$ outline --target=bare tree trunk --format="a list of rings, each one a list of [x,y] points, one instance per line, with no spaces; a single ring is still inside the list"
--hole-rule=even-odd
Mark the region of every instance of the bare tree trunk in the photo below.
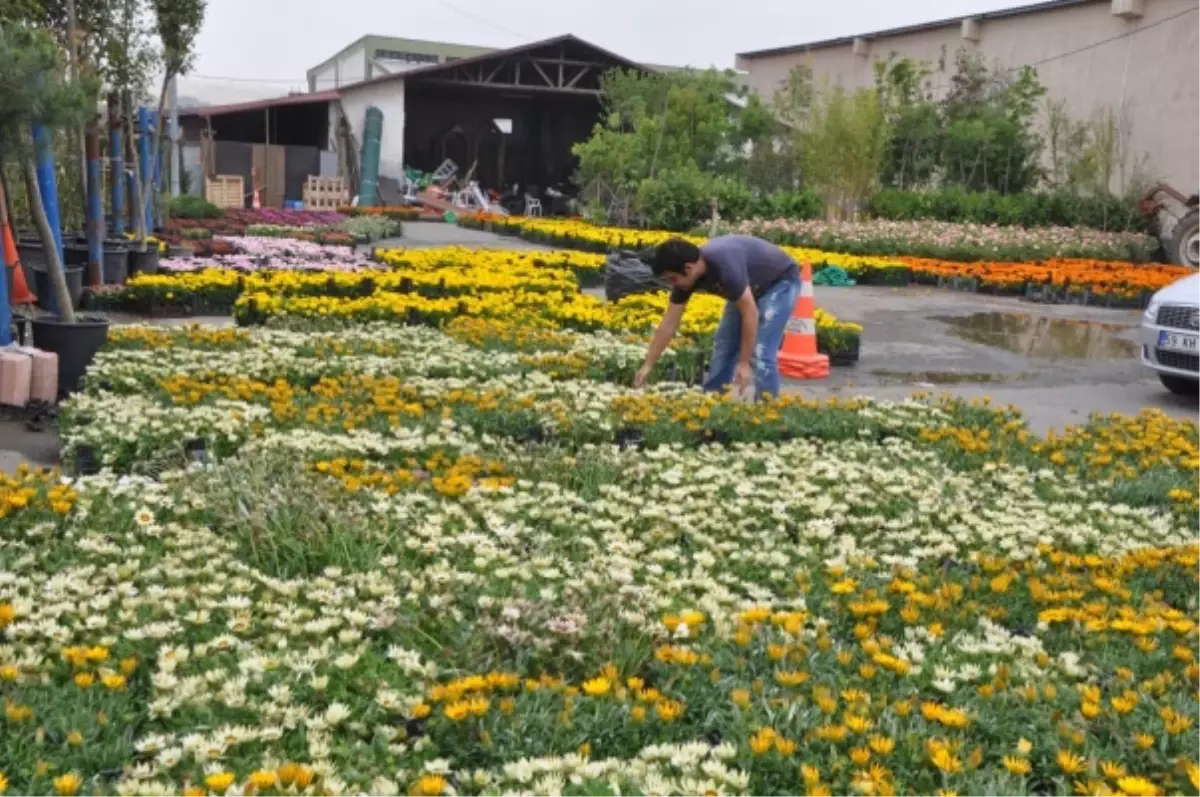
[[[155,126],[146,173],[141,176],[142,184],[141,197],[151,196],[150,192],[155,189],[154,182],[154,175],[163,132],[163,112],[171,76],[168,72],[164,77],[158,100],[155,122]],[[138,202],[142,208],[140,241],[142,245],[141,251],[145,251],[146,237],[150,231],[146,228],[146,222],[144,208],[144,202]]]
[[[77,81],[80,75],[80,69],[77,44],[77,20],[75,0],[66,0],[68,52],[68,61],[71,78]],[[87,173],[85,139],[83,128],[79,127],[71,131],[71,136],[77,146],[79,161],[79,170],[81,194],[86,196],[87,186]]]
[[[10,224],[14,227],[13,231],[14,237],[16,233],[16,216],[12,190],[8,182],[7,177],[2,159],[0,159],[0,197],[3,201],[3,211]]]
[[[146,228],[145,207],[142,190],[142,180],[139,149],[136,138],[133,118],[135,110],[131,94],[126,97],[127,110],[125,114],[126,134],[132,153],[131,163],[134,176],[134,186],[133,195],[130,199],[133,203],[134,234],[139,244],[139,251],[146,252]]]
[[[34,162],[31,157],[24,157],[22,161],[22,169],[32,218],[38,230],[43,246],[47,271],[50,277],[60,320],[69,323],[74,323],[76,319],[54,236],[44,210]]]

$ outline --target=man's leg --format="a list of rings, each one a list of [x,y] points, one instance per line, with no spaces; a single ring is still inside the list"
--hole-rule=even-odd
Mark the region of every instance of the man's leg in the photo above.
[[[761,399],[766,395],[778,396],[780,391],[780,378],[777,355],[782,343],[788,321],[792,315],[799,291],[799,281],[787,280],[773,286],[758,300],[759,324],[754,354],[753,363],[757,397]]]
[[[740,333],[741,319],[740,312],[734,302],[727,302],[724,312],[713,339],[713,349],[709,369],[702,385],[705,391],[720,391],[732,382],[735,367],[740,344]]]

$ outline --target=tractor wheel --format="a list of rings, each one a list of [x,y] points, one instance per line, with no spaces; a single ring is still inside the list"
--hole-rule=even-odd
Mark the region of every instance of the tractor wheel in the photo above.
[[[1193,268],[1200,268],[1200,209],[1192,208],[1178,223],[1172,233],[1167,252],[1171,262]]]

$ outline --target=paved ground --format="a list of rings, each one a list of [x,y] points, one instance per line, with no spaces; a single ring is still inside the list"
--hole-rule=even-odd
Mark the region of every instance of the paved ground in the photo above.
[[[1038,433],[1083,421],[1093,412],[1134,414],[1147,407],[1157,407],[1179,418],[1197,418],[1197,398],[1174,396],[1137,362],[1135,337],[1141,313],[1093,308],[1036,305],[1016,300],[927,288],[816,287],[817,304],[842,319],[863,323],[866,328],[858,365],[834,369],[830,378],[819,383],[789,382],[785,387],[811,396],[862,395],[899,401],[917,391],[949,392],[968,399],[989,395],[996,404],[1016,404]],[[404,237],[382,241],[375,246],[432,246],[454,244],[479,247],[542,248],[519,240],[445,224],[413,222],[404,224]],[[31,433],[20,423],[0,422],[0,469],[10,470],[21,462],[49,465],[57,461],[57,439],[52,432]],[[230,324],[229,318],[165,319],[160,324],[201,323]],[[113,316],[115,322],[128,322],[132,317]]]
[[[438,222],[404,222],[402,226],[402,237],[385,239],[373,244],[377,248],[400,247],[423,247],[456,245],[476,247],[519,249],[544,249],[545,247],[513,237],[508,237]]]
[[[1082,421],[1092,412],[1136,413],[1147,407],[1159,407],[1173,416],[1197,418],[1197,396],[1181,397],[1170,393],[1137,361],[1136,335],[1141,312],[1033,304],[1014,299],[983,296],[932,288],[816,287],[817,304],[842,319],[863,323],[866,328],[858,365],[834,369],[830,379],[819,384],[789,383],[788,387],[812,396],[865,395],[886,399],[901,399],[918,390],[949,392],[969,399],[989,395],[996,404],[1017,404],[1037,432]]]

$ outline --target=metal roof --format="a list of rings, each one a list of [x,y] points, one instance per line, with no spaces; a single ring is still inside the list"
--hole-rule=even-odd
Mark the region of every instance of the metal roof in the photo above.
[[[1099,1],[1100,0],[1046,0],[1038,3],[976,14],[972,14],[872,32],[852,35],[787,46],[738,53],[736,57],[740,59],[751,59],[796,53],[811,50],[852,44],[856,38],[871,39],[904,35],[951,26],[959,25],[963,19],[977,19],[981,21],[1017,16]]]
[[[565,34],[554,37],[505,49],[496,50],[443,63],[423,65],[417,68],[394,74],[382,75],[341,87],[343,91],[394,80],[424,77],[444,71],[449,72],[458,68],[490,60],[511,56],[562,43],[574,43],[588,48],[616,61],[626,68],[647,71],[647,67],[570,34]]]
[[[269,108],[296,105],[324,103],[339,100],[340,92],[336,90],[327,90],[319,92],[290,94],[280,97],[229,104],[188,108],[179,110],[179,116],[199,116],[204,117],[259,110],[264,110]]]

